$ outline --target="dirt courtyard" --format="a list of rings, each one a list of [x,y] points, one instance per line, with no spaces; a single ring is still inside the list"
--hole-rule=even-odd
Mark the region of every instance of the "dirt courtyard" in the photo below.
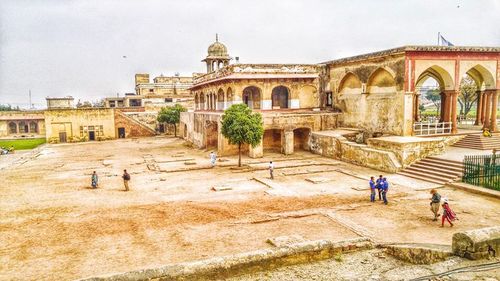
[[[389,205],[369,202],[368,178],[381,172],[322,157],[304,151],[288,156],[270,152],[260,159],[243,158],[244,169],[236,169],[237,156],[221,157],[214,168],[210,168],[208,151],[189,148],[181,139],[158,137],[73,144],[47,145],[35,150],[0,157],[0,280],[69,280],[232,254],[272,247],[266,240],[278,236],[299,235],[308,240],[326,239],[337,241],[363,236],[368,236],[378,242],[408,242],[450,244],[453,233],[470,229],[500,225],[500,200],[446,188],[439,189],[442,196],[447,198],[460,219],[453,228],[440,228],[438,223],[432,221],[429,209],[429,184],[397,175],[387,175],[390,182]],[[121,175],[124,168],[131,173],[130,192],[124,192]],[[96,171],[99,176],[99,189],[89,189],[91,171]],[[275,179],[270,181],[266,167],[270,159],[276,164]]]

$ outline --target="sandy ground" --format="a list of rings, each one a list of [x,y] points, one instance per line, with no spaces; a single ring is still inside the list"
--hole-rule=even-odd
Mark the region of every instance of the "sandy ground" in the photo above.
[[[231,254],[272,247],[265,242],[267,238],[288,235],[300,235],[308,240],[327,239],[338,241],[365,235],[379,242],[413,242],[450,244],[453,232],[500,224],[499,200],[450,189],[440,189],[442,196],[447,197],[460,218],[455,227],[440,228],[438,223],[431,221],[428,190],[433,185],[397,175],[387,175],[391,183],[388,206],[368,201],[367,178],[380,172],[303,152],[288,156],[272,153],[261,159],[242,158],[247,168],[235,169],[237,157],[222,157],[215,168],[209,168],[208,152],[187,147],[182,140],[170,138],[145,138],[74,144],[48,145],[21,156],[0,158],[0,280],[67,280]],[[121,177],[124,168],[131,173],[131,191],[124,192]],[[100,175],[100,184],[97,190],[89,189],[91,172],[95,170]],[[271,181],[265,168],[270,159],[276,163],[275,180]],[[327,211],[343,218],[339,221],[324,215]],[[231,189],[223,191],[212,191],[211,187]]]

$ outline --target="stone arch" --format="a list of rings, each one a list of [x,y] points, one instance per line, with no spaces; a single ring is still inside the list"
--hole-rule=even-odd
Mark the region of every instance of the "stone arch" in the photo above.
[[[281,152],[282,146],[282,142],[283,130],[279,128],[271,128],[265,130],[263,136],[263,147],[264,151],[268,151]]]
[[[206,109],[205,107],[205,103],[206,99],[205,94],[202,92],[201,91],[199,96],[200,100],[200,109],[202,110]]]
[[[226,105],[225,107],[226,109],[232,105],[233,101],[233,91],[231,87],[229,87],[226,91]]]
[[[225,95],[224,90],[221,88],[219,88],[217,93],[217,97],[216,101],[217,101],[216,105],[216,109],[218,110],[222,110],[224,109]]]
[[[290,90],[286,86],[280,85],[273,88],[271,98],[272,96],[272,108],[275,109],[279,109],[288,108],[289,106],[291,94],[290,96]]]
[[[383,68],[377,68],[370,76],[367,82],[367,86],[366,93],[394,93],[397,91],[396,87],[396,83],[394,77],[387,69]]]
[[[29,132],[32,133],[38,133],[38,126],[37,122],[33,121],[32,120],[29,124]]]
[[[248,86],[243,89],[242,99],[244,104],[253,109],[260,109],[261,105],[262,93],[260,88],[255,86]]]
[[[361,94],[362,92],[362,84],[358,76],[351,72],[348,72],[342,79],[340,83],[339,84],[337,92],[339,95],[350,94]]]
[[[439,84],[442,91],[447,90],[454,90],[454,81],[451,74],[443,68],[437,65],[434,65],[424,70],[424,71],[420,74],[416,80],[415,84],[415,88],[420,88],[425,81],[430,77],[434,78]]]
[[[18,133],[17,124],[14,122],[10,122],[8,126],[9,128],[9,132],[10,134],[14,134]]]
[[[488,69],[487,69],[483,66],[479,64],[478,64],[468,69],[465,73],[468,75],[476,82],[478,89],[478,90],[495,89],[495,81],[494,77]],[[463,77],[460,78],[463,79]]]
[[[197,93],[195,93],[195,110],[198,110],[200,105],[199,94]]]
[[[29,127],[27,122],[23,121],[22,120],[19,124],[19,133],[28,133],[29,131]]]
[[[309,150],[310,137],[311,133],[311,128],[305,127],[301,127],[293,130],[294,136],[294,150],[301,149],[305,150]]]

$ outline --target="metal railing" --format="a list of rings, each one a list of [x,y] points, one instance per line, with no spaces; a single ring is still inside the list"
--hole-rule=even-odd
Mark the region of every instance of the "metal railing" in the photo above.
[[[428,135],[447,134],[451,133],[452,123],[453,122],[433,122],[427,121],[429,122],[415,122],[413,125],[413,129],[414,135]]]
[[[500,153],[496,153],[489,155],[468,155],[464,157],[464,171],[462,179],[463,182],[478,186],[482,186],[491,189],[500,190]]]

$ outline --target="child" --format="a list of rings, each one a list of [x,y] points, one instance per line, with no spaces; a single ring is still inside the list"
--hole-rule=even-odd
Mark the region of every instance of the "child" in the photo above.
[[[451,209],[449,206],[448,201],[449,200],[445,199],[444,198],[442,206],[443,208],[442,223],[441,227],[444,227],[444,223],[446,219],[449,222],[451,227],[453,227],[453,225],[452,220],[453,222],[456,218],[457,219],[456,215]]]

